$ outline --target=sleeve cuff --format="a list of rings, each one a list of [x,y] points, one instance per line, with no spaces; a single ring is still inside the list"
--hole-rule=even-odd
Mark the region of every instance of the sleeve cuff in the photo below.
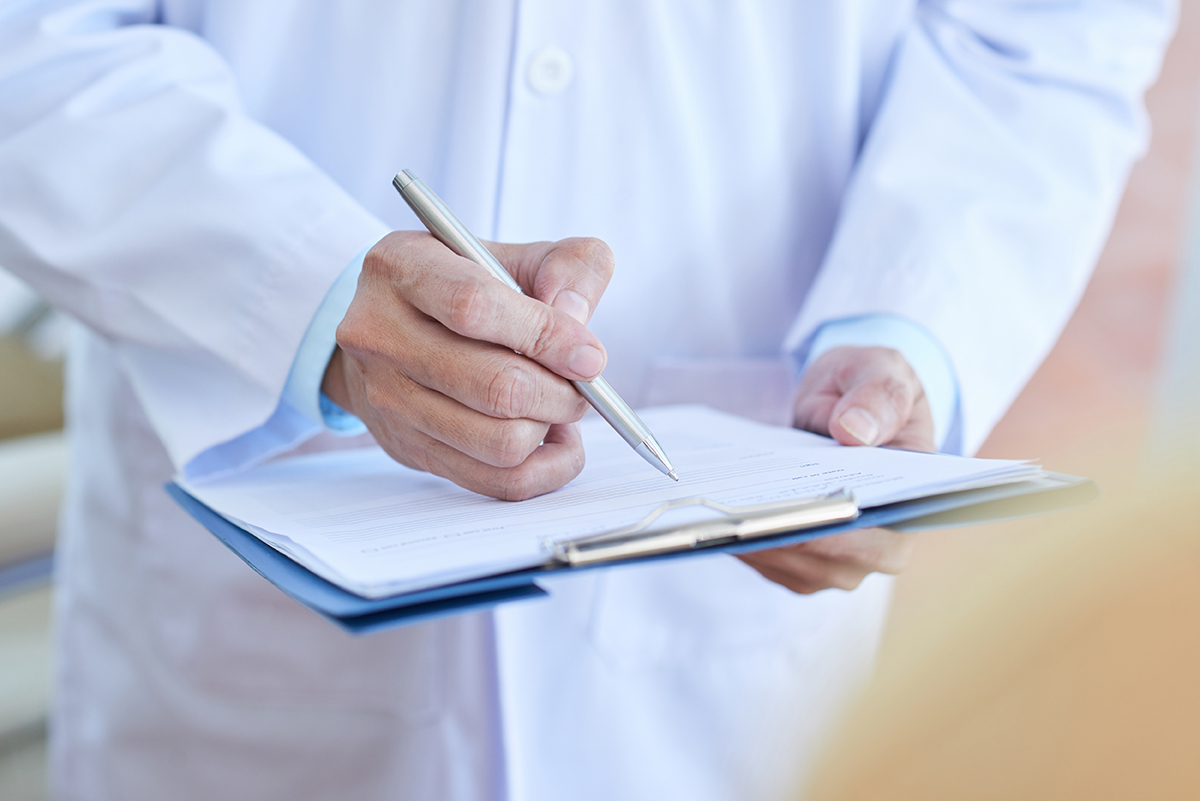
[[[346,313],[355,293],[358,279],[368,247],[362,250],[347,266],[331,287],[312,319],[299,347],[283,391],[282,400],[303,417],[336,434],[350,436],[362,433],[367,429],[360,419],[338,406],[320,391],[325,372],[336,345],[336,329]]]
[[[790,354],[800,374],[818,357],[832,348],[841,346],[886,347],[899,351],[914,369],[929,401],[934,427],[935,439],[940,451],[955,453],[962,451],[959,392],[957,379],[949,356],[934,336],[921,326],[901,316],[880,313],[843,318],[824,323],[806,340]]]

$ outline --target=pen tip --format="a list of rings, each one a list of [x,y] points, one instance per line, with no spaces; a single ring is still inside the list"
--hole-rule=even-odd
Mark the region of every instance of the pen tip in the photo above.
[[[671,470],[668,474],[668,476],[677,482],[679,481],[679,477],[678,476],[674,470]]]

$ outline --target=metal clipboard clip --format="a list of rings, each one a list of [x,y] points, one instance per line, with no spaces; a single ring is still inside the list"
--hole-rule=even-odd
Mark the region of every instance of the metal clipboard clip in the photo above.
[[[853,520],[860,514],[852,493],[842,490],[824,496],[749,506],[731,507],[699,497],[669,501],[659,506],[636,524],[607,532],[548,543],[551,562],[573,567],[725,544]],[[702,506],[721,513],[721,517],[674,526],[649,529],[650,524],[666,512],[689,506]]]

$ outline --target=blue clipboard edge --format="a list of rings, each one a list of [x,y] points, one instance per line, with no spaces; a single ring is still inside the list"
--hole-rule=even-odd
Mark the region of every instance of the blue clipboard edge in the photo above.
[[[171,481],[164,489],[182,508],[226,545],[251,568],[290,597],[353,634],[361,634],[427,621],[441,616],[490,607],[503,602],[547,596],[535,579],[567,568],[537,567],[381,599],[367,599],[349,592],[316,575],[241,528],[229,522]],[[621,562],[627,564],[684,557],[696,551],[742,553],[787,545],[857,529],[883,526],[905,531],[950,526],[962,526],[1040,514],[1086,504],[1098,497],[1099,489],[1090,479],[1047,473],[1059,483],[1055,486],[1032,486],[1030,481],[947,494],[865,510],[854,521],[770,536],[748,542],[736,542],[680,552],[640,557]],[[612,566],[604,564],[569,569],[582,570]]]

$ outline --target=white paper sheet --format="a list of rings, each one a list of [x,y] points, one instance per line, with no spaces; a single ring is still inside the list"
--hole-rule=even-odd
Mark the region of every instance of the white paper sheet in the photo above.
[[[223,481],[196,485],[177,478],[184,489],[218,513],[251,532],[326,579],[366,597],[381,597],[537,565],[546,560],[545,542],[593,534],[636,523],[661,502],[700,496],[729,505],[746,505],[810,497],[848,488],[864,508],[963,489],[1024,480],[1038,475],[1040,468],[1022,462],[975,459],[874,448],[840,447],[831,440],[795,430],[760,424],[698,406],[673,406],[639,412],[671,457],[682,480],[673,483],[645,463],[600,419],[584,423],[587,466],[579,477],[557,492],[516,504],[476,495],[448,481],[400,466],[377,448],[338,451],[273,461]]]

